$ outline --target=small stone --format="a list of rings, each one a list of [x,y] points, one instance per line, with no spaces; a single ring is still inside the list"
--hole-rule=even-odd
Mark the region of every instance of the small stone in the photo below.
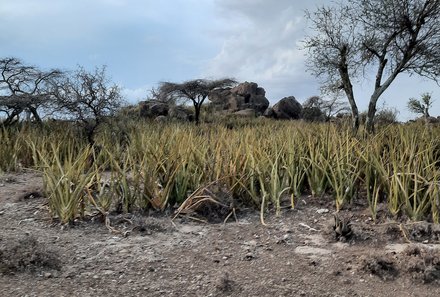
[[[253,247],[257,246],[257,241],[253,240],[248,241],[250,242],[245,242],[245,246],[246,245]]]
[[[316,211],[318,214],[322,214],[327,213],[330,211],[327,209],[319,209]]]
[[[103,273],[103,275],[110,275],[114,274],[114,271],[110,270],[105,270],[101,273]]]
[[[46,272],[45,274],[44,272],[44,277],[47,278],[52,278],[52,274],[48,272]]]

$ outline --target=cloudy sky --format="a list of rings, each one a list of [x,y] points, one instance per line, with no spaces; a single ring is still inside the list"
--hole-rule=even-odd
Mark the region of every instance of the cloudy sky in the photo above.
[[[114,81],[123,87],[125,95],[130,102],[136,102],[146,97],[149,89],[162,81],[179,82],[196,78],[212,78],[233,77],[240,81],[254,81],[266,89],[268,99],[273,104],[283,97],[294,95],[301,103],[310,96],[319,94],[319,83],[305,70],[304,53],[300,48],[307,30],[307,24],[304,18],[304,9],[312,9],[329,1],[322,0],[106,0],[0,0],[0,17],[2,24],[0,35],[0,57],[12,56],[46,69],[55,67],[68,70],[80,65],[92,70],[96,66],[107,65],[108,73]],[[436,84],[414,77],[400,77],[384,95],[378,105],[398,109],[400,119],[405,120],[416,117],[406,110],[406,102],[411,97],[419,98],[421,93],[432,92],[435,100],[431,115],[440,115],[440,90]],[[355,86],[360,109],[365,111],[371,89],[371,80]]]

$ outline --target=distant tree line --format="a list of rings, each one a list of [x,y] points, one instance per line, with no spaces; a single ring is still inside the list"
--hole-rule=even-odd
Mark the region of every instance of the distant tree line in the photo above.
[[[58,118],[77,121],[82,125],[90,142],[94,142],[94,135],[98,126],[110,115],[114,114],[123,103],[120,88],[115,84],[111,83],[106,74],[105,67],[97,68],[93,71],[87,71],[81,67],[74,71],[69,72],[56,69],[45,71],[35,66],[28,65],[16,58],[2,58],[0,62],[0,114],[3,126],[10,126],[24,118],[42,124],[42,116]]]

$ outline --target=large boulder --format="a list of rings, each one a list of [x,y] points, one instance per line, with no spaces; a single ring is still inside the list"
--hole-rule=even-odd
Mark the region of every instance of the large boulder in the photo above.
[[[167,122],[168,118],[166,116],[160,115],[161,116],[158,116],[155,118],[155,122],[159,123],[163,123]]]
[[[276,115],[272,107],[268,107],[270,108],[267,108],[263,114],[264,117],[271,118],[276,118]]]
[[[192,121],[194,116],[192,111],[184,106],[169,105],[168,103],[150,100],[151,101],[141,101],[139,104],[139,115],[144,118],[154,119],[161,118],[165,117],[169,119],[173,119],[183,121]]]
[[[269,100],[265,96],[266,91],[257,84],[252,82],[244,82],[232,88],[226,88],[213,91],[209,96],[209,100],[215,105],[217,110],[221,110],[233,113],[241,110],[252,109],[254,110],[256,114],[262,114],[266,110],[269,105]]]
[[[139,104],[139,109],[140,115],[141,117],[150,118],[155,118],[159,116],[168,116],[169,108],[168,104],[162,102],[152,101],[141,101]]]
[[[240,110],[233,113],[232,115],[239,117],[248,118],[253,118],[257,115],[256,114],[254,109],[243,109],[245,110]]]
[[[301,118],[302,110],[302,105],[292,96],[288,97],[283,98],[270,109],[272,110],[266,110],[265,115],[266,117],[270,117],[278,119],[299,119]]]

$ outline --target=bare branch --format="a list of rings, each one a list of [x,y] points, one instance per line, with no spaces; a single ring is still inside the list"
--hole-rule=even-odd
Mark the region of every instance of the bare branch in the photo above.
[[[351,80],[370,75],[374,71],[375,75],[374,92],[371,94],[367,119],[367,128],[370,132],[374,130],[373,121],[376,110],[376,105],[379,98],[401,73],[417,74],[432,79],[437,82],[440,74],[440,21],[440,0],[347,0],[346,5],[341,2],[335,5],[318,8],[313,14],[308,11],[307,16],[312,23],[312,28],[316,31],[316,35],[307,37],[305,41],[305,47],[308,51],[308,67],[326,86],[334,86],[338,84],[345,92],[352,109],[354,125],[358,116],[356,103],[353,93]]]
[[[38,123],[41,119],[38,110],[49,106],[52,102],[51,90],[53,82],[63,74],[59,70],[43,71],[34,66],[25,65],[19,59],[13,58],[4,58],[0,60],[0,70],[1,74],[0,81],[0,106],[7,115],[4,125],[13,122],[13,118],[18,118],[21,113],[26,112],[33,115],[34,118]]]

